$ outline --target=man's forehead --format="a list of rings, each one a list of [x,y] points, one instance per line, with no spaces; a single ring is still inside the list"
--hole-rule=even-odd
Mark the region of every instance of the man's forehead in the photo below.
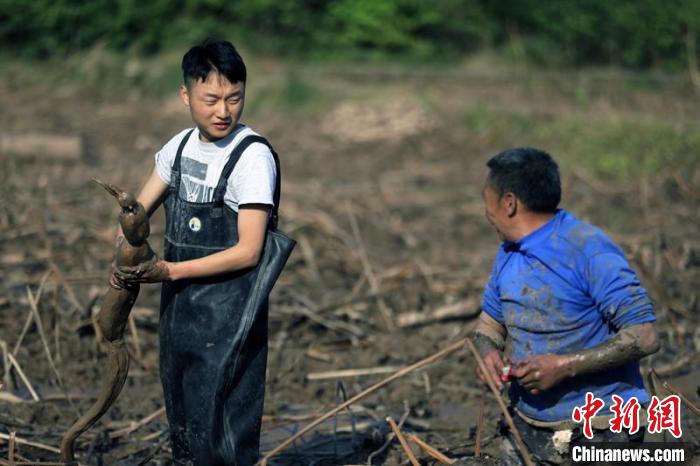
[[[195,90],[205,92],[222,92],[230,93],[238,91],[243,91],[245,87],[245,82],[230,82],[223,74],[216,72],[210,72],[206,79],[207,80],[197,80],[192,83],[192,89]]]

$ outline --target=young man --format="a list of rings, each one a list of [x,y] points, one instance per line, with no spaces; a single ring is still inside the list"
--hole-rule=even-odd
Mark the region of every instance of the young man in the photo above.
[[[642,406],[650,402],[640,375],[638,360],[658,350],[659,345],[651,302],[619,247],[601,231],[558,208],[561,195],[560,179],[557,165],[547,153],[533,148],[517,148],[498,154],[486,163],[490,170],[483,192],[486,216],[503,242],[498,251],[490,279],[485,288],[480,319],[475,334],[475,341],[492,379],[502,389],[501,376],[506,362],[502,355],[507,335],[512,345],[510,395],[516,424],[529,450],[541,461],[557,463],[563,460],[567,439],[581,439],[579,426],[571,421],[574,408],[585,404],[587,391],[605,401],[605,407],[594,420],[594,441],[640,441],[641,433],[631,439],[626,433],[614,434],[607,429],[613,394],[619,396],[626,402],[634,396]],[[563,449],[554,437],[558,430],[557,438],[565,440]]]
[[[182,60],[184,83],[180,89],[180,97],[189,110],[196,127],[176,134],[155,156],[155,167],[138,198],[150,215],[164,201],[166,213],[165,259],[158,258],[145,264],[117,269],[111,283],[117,288],[135,282],[163,282],[161,301],[160,336],[160,371],[176,464],[215,465],[252,465],[257,459],[264,392],[267,346],[267,290],[260,290],[260,275],[272,273],[257,266],[263,250],[268,223],[275,215],[279,192],[277,180],[278,162],[270,146],[250,128],[239,123],[244,108],[246,85],[246,66],[232,44],[224,41],[208,41],[189,50]]]

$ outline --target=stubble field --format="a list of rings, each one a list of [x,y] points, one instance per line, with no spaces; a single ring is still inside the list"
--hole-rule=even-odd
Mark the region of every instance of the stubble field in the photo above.
[[[698,208],[700,203],[700,117],[695,90],[683,77],[633,74],[605,70],[547,72],[477,61],[449,69],[388,66],[295,65],[263,60],[252,65],[244,121],[270,140],[281,156],[283,176],[281,228],[299,242],[271,297],[268,370],[262,450],[268,451],[315,418],[398,369],[428,356],[470,333],[499,240],[483,216],[481,197],[486,159],[505,148],[530,144],[550,151],[560,163],[564,186],[563,207],[606,230],[621,245],[654,300],[662,342],[662,351],[642,361],[644,374],[652,368],[697,405],[700,365]],[[153,166],[153,155],[173,134],[190,125],[189,114],[176,98],[176,60],[166,56],[159,61],[121,62],[98,61],[89,66],[66,65],[76,76],[18,65],[5,67],[0,86],[2,137],[36,134],[78,136],[84,145],[80,158],[69,160],[41,151],[26,155],[0,153],[0,342],[3,354],[0,431],[43,446],[16,445],[15,454],[29,460],[59,461],[54,449],[68,426],[91,404],[98,390],[105,356],[91,324],[105,292],[118,206],[90,179],[96,177],[136,193]],[[397,441],[388,443],[388,415],[453,458],[473,456],[482,391],[471,355],[465,349],[373,393],[285,450],[273,464],[407,464]],[[133,359],[127,384],[111,411],[77,442],[81,464],[170,464],[158,371],[158,285],[143,286],[127,341]],[[486,397],[482,455],[495,455],[498,406]],[[699,418],[683,407],[684,441],[700,448]],[[164,215],[158,211],[152,219],[152,245],[161,251]],[[378,368],[370,375],[328,374],[334,370]],[[8,440],[0,438],[0,459],[8,457]],[[428,465],[430,458],[415,450]]]

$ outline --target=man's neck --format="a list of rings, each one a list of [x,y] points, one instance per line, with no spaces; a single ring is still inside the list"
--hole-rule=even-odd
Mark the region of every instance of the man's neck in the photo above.
[[[512,231],[508,235],[508,240],[512,242],[516,242],[540,228],[552,219],[555,213],[526,212],[526,213],[519,214],[522,216],[517,223],[513,225]]]

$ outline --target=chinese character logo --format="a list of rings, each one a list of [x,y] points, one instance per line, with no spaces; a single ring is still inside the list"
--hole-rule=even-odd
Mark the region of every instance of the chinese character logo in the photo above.
[[[583,422],[583,432],[585,437],[589,439],[593,438],[592,426],[591,421],[595,416],[604,406],[604,400],[594,397],[593,393],[587,391],[586,396],[586,403],[580,407],[575,407],[572,413],[572,420],[577,423]]]
[[[650,405],[647,411],[648,419],[648,433],[659,433],[666,429],[676,438],[680,438],[682,433],[680,422],[680,397],[677,395],[670,395],[660,402],[657,396],[652,396]]]
[[[671,395],[660,401],[657,396],[652,396],[651,401],[647,409],[647,432],[652,433],[660,433],[667,429],[675,438],[680,438],[682,434],[680,418],[680,410],[681,400],[678,395]],[[609,422],[609,429],[615,433],[621,433],[623,428],[628,430],[631,435],[637,433],[640,427],[639,420],[641,405],[636,397],[631,397],[627,402],[623,403],[623,399],[617,395],[612,395],[613,403],[610,408],[613,415]],[[592,420],[595,416],[606,404],[603,400],[594,396],[591,392],[587,392],[585,405],[579,407],[575,407],[572,413],[572,420],[577,423],[583,423],[583,435],[589,439],[593,438]]]
[[[623,427],[628,429],[630,435],[637,433],[639,430],[639,417],[640,405],[636,397],[631,397],[623,406],[623,399],[617,395],[612,395],[613,403],[611,410],[615,416],[609,421],[610,430],[615,433],[621,433]]]

